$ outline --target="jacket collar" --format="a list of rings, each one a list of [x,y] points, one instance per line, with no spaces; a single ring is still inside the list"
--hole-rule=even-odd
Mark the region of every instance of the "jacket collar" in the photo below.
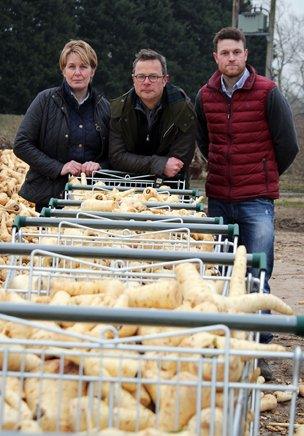
[[[218,69],[211,77],[207,82],[207,86],[214,89],[221,90],[221,77],[222,75]],[[250,74],[250,75],[247,80],[246,80],[242,89],[251,89],[253,86],[257,75],[256,71],[251,65],[247,64],[246,66]]]
[[[59,106],[62,106],[65,102],[66,100],[64,88],[65,81],[64,80],[60,86],[54,89],[54,94],[53,92],[54,99]],[[104,96],[102,92],[98,92],[95,88],[90,85],[90,93],[94,106],[96,106],[103,97]]]

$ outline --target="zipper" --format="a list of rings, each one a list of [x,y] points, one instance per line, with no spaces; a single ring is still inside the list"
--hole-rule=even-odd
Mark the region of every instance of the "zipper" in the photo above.
[[[164,132],[163,137],[164,139],[166,135],[167,137],[167,135],[174,126],[174,124],[173,122],[165,132]]]
[[[232,183],[231,176],[231,162],[230,164],[231,158],[230,154],[231,150],[232,138],[232,132],[231,127],[232,125],[231,120],[231,116],[232,100],[233,96],[232,96],[228,104],[228,110],[227,114],[228,124],[228,134],[229,144],[226,156],[226,158],[228,165],[228,178],[229,184],[228,182],[229,190],[229,199],[231,196],[231,187]]]

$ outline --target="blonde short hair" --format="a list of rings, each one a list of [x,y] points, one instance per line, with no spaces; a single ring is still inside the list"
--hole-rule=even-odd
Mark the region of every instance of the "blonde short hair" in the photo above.
[[[72,52],[78,55],[84,64],[89,65],[95,70],[98,64],[98,61],[96,53],[92,47],[89,44],[82,40],[70,40],[64,47],[60,55],[59,64],[61,71],[63,71],[67,64],[67,58]]]

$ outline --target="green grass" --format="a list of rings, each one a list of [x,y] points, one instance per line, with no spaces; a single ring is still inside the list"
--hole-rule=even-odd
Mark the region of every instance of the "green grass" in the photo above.
[[[18,115],[14,115],[0,114],[0,145],[3,144],[8,146],[12,146],[18,128],[22,118],[22,116]]]
[[[276,200],[275,204],[278,206],[281,206],[289,208],[299,208],[304,209],[304,200],[299,198],[283,198]]]

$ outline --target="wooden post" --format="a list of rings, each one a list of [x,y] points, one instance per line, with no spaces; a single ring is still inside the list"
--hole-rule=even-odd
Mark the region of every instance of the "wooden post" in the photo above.
[[[272,72],[273,52],[274,31],[275,29],[275,18],[276,4],[276,0],[271,0],[269,18],[269,31],[267,37],[267,41],[266,62],[266,66],[265,73],[266,77],[271,78],[272,80],[273,76]]]
[[[232,27],[238,27],[238,18],[240,6],[240,0],[233,0],[232,11]]]

